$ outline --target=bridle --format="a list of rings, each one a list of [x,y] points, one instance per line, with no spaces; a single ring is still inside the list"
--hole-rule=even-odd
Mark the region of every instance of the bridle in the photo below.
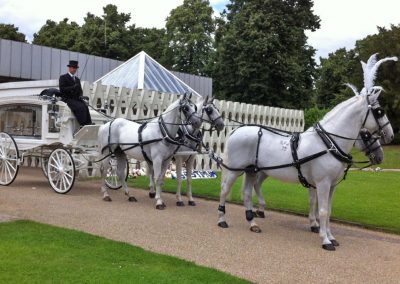
[[[370,95],[367,95],[366,97],[368,105],[368,110],[364,119],[362,126],[363,129],[364,127],[369,115],[371,112],[374,119],[378,126],[378,130],[374,131],[371,135],[371,136],[377,134],[378,134],[379,139],[381,136],[386,136],[386,134],[383,128],[390,124],[390,121],[388,121],[384,124],[382,126],[379,121],[381,118],[385,116],[385,111],[379,104],[377,100],[375,103],[371,104],[370,99]],[[378,106],[374,108],[377,104]]]
[[[215,126],[216,121],[221,118],[222,118],[222,115],[220,115],[214,119],[211,118],[211,116],[214,111],[214,109],[218,109],[217,108],[213,102],[208,102],[207,104],[203,105],[202,110],[202,115],[200,116],[203,117],[204,112],[205,112],[209,119],[204,119],[202,118],[202,120],[209,123],[213,126]]]
[[[190,110],[189,106],[190,102],[189,100],[184,100],[186,101],[181,102],[183,101],[180,102],[179,109],[180,113],[183,113],[186,119],[186,122],[190,123],[191,119],[193,116],[197,115],[197,107],[198,106],[194,105],[195,111],[194,111],[189,114]]]
[[[365,148],[361,150],[368,156],[377,149],[381,147],[378,143],[375,147],[374,144],[379,140],[379,136],[374,136],[370,133],[368,129],[364,128],[362,129],[361,129],[359,133],[365,147]],[[372,139],[372,143],[371,141]]]

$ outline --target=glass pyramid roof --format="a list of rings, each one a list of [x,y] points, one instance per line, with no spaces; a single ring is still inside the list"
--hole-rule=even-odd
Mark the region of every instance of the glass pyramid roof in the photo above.
[[[161,92],[165,93],[180,94],[187,92],[200,96],[198,93],[177,77],[152,58],[143,51],[142,51],[130,59],[114,69],[102,77],[95,81],[95,83],[100,83],[104,85],[111,85],[119,87],[124,87],[134,89],[142,89]]]

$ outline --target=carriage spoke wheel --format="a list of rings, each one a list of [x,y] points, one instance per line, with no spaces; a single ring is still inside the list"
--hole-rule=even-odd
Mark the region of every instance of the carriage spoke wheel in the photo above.
[[[75,177],[75,165],[72,157],[68,151],[62,148],[59,148],[52,151],[49,157],[47,165],[47,176],[50,184],[54,191],[58,193],[64,194],[70,191],[74,183]]]
[[[111,189],[116,190],[121,188],[122,184],[117,174],[117,160],[114,158],[110,158],[109,161],[109,165],[107,169],[107,172],[105,182],[106,186]],[[129,172],[129,164],[127,160],[126,165],[125,172],[124,177],[125,175],[125,181],[127,180]]]
[[[2,131],[0,134],[0,185],[6,186],[11,184],[15,179],[18,173],[19,167],[19,154],[17,145],[15,141],[12,136]]]

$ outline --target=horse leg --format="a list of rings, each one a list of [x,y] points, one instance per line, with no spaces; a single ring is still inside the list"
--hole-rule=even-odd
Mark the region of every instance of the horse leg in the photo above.
[[[109,164],[110,158],[105,158],[101,163],[100,169],[101,177],[101,191],[103,194],[103,201],[107,201],[108,202],[112,201],[108,193],[108,188],[105,181],[106,180],[107,172],[108,168],[112,165]]]
[[[218,226],[224,228],[228,228],[228,225],[225,219],[225,206],[226,198],[230,192],[233,184],[237,178],[239,176],[240,172],[225,170],[225,175],[221,184],[220,204],[219,205],[218,209],[219,217],[218,222]]]
[[[117,174],[120,181],[124,190],[126,196],[127,195],[128,197],[128,201],[131,202],[135,202],[137,201],[135,197],[130,195],[126,180],[126,175],[127,159],[126,154],[122,152],[123,153],[120,153],[116,154],[117,164]]]
[[[184,206],[184,201],[183,203],[181,194],[182,182],[182,160],[180,156],[176,156],[178,157],[175,157],[176,170],[177,178],[177,189],[176,196],[177,200],[176,205],[182,207],[180,206]]]
[[[254,213],[255,217],[264,218],[265,218],[265,212],[264,212],[266,208],[266,203],[263,195],[261,189],[262,184],[267,177],[268,177],[265,173],[260,171],[260,172],[257,173],[256,178],[254,185],[254,189],[258,197],[259,203],[259,207]]]
[[[320,222],[320,230],[319,234],[323,241],[322,248],[326,250],[333,251],[335,250],[335,247],[331,242],[328,237],[328,236],[327,232],[329,223],[328,224],[329,212],[329,198],[331,185],[324,181],[318,184],[317,185],[317,193],[318,203]]]
[[[161,210],[165,209],[166,206],[161,197],[162,188],[164,180],[166,170],[170,161],[170,159],[166,160],[168,161],[164,161],[160,158],[158,158],[153,160],[153,165],[154,175],[156,187],[156,193],[155,197],[156,201],[156,209]]]
[[[244,185],[243,189],[244,197],[244,204],[246,209],[245,213],[246,219],[249,222],[250,226],[250,230],[253,232],[259,233],[262,231],[261,230],[254,220],[253,206],[252,199],[252,192],[255,182],[256,178],[256,174],[252,174],[246,173],[244,177]]]
[[[309,216],[310,226],[311,232],[315,233],[319,233],[320,227],[319,228],[319,223],[317,219],[318,213],[318,207],[317,196],[317,192],[315,188],[310,187],[309,190]]]
[[[187,179],[187,196],[189,200],[188,203],[189,206],[196,206],[196,204],[193,198],[192,193],[192,173],[194,164],[195,156],[196,155],[191,155],[189,159],[188,159],[186,163]]]
[[[155,199],[155,189],[154,174],[154,170],[153,165],[152,165],[147,162],[146,161],[147,167],[147,172],[149,179],[149,197],[153,199],[154,197]]]
[[[327,234],[329,239],[334,246],[339,246],[339,242],[335,239],[331,232],[330,224],[330,220],[332,205],[332,201],[334,192],[336,188],[335,186],[332,186],[330,191],[329,200],[329,206],[328,215],[329,213],[327,220]]]

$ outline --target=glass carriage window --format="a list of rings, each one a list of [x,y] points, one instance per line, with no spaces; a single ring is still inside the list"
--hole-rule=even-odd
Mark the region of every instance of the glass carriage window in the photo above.
[[[41,123],[42,117],[42,107],[37,105],[4,105],[0,107],[0,132],[6,132],[12,135],[27,138],[32,138],[41,139],[41,131],[42,127]]]

